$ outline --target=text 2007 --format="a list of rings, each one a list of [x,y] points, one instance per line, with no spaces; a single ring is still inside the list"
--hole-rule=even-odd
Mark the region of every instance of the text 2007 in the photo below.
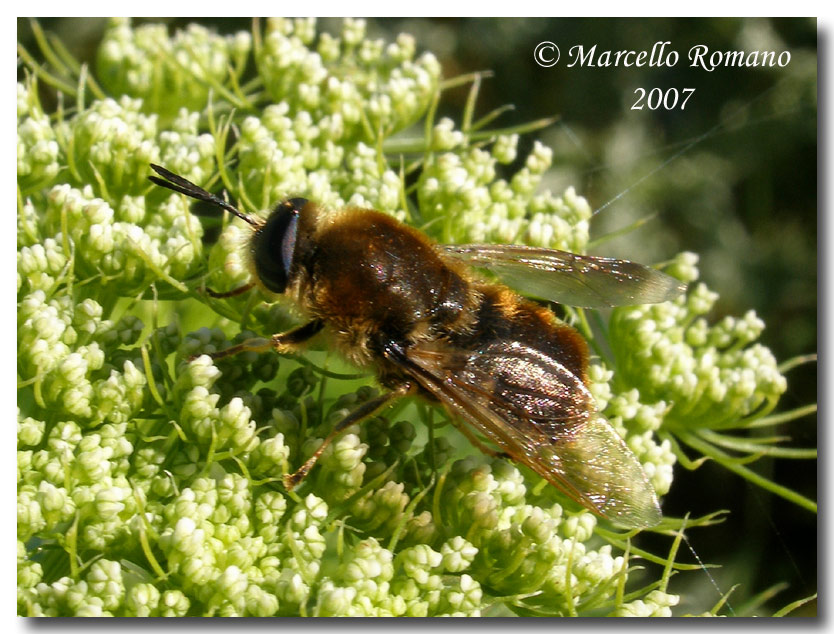
[[[631,108],[633,110],[642,110],[645,106],[652,110],[657,110],[661,108],[668,110],[679,108],[684,111],[687,102],[695,91],[695,88],[683,88],[680,92],[675,88],[670,88],[665,91],[659,88],[653,88],[647,92],[644,88],[638,88],[633,91],[638,96]]]

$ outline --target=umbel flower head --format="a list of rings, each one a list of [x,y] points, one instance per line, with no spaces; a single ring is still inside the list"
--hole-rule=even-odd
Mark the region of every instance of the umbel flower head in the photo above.
[[[214,362],[208,355],[251,337],[287,330],[295,317],[282,302],[267,302],[255,293],[215,300],[201,289],[231,290],[248,282],[242,221],[193,214],[186,199],[147,183],[148,163],[158,163],[215,191],[223,188],[253,214],[291,196],[306,196],[333,210],[345,205],[372,207],[425,230],[438,240],[513,242],[581,251],[587,246],[591,207],[572,189],[557,194],[538,190],[553,153],[540,142],[519,158],[519,130],[480,131],[478,137],[433,114],[444,85],[439,61],[406,33],[389,42],[367,38],[363,20],[346,20],[340,34],[318,33],[314,20],[273,20],[254,32],[222,37],[196,26],[170,34],[160,25],[135,26],[119,18],[111,22],[99,47],[96,64],[69,82],[60,69],[36,65],[18,88],[18,614],[76,616],[469,615],[668,615],[678,601],[660,577],[623,593],[635,571],[626,536],[603,526],[524,468],[474,451],[434,408],[412,402],[354,427],[329,445],[302,486],[290,494],[280,479],[304,461],[341,418],[379,393],[372,382],[320,348],[300,357],[247,353]],[[722,428],[773,405],[786,386],[768,350],[755,343],[762,325],[754,316],[707,325],[711,293],[700,285],[674,304],[615,310],[610,325],[615,361],[591,366],[591,387],[601,414],[624,437],[660,495],[670,490],[676,435],[695,427]],[[47,115],[37,98],[46,72],[79,107]],[[691,257],[682,254],[669,270],[688,282],[697,277]]]

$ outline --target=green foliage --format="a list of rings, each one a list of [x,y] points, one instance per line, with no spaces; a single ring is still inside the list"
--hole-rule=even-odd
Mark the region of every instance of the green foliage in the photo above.
[[[163,27],[113,20],[99,48],[95,81],[83,66],[38,64],[21,50],[31,72],[18,87],[18,606],[20,614],[61,616],[302,615],[669,615],[679,599],[666,586],[676,559],[630,550],[630,535],[603,529],[530,472],[473,451],[433,408],[412,404],[384,413],[332,442],[296,494],[285,491],[279,477],[304,462],[340,418],[376,394],[370,377],[358,377],[320,349],[298,358],[248,353],[213,363],[206,355],[246,338],[284,330],[294,319],[284,304],[250,294],[217,301],[201,291],[234,289],[249,280],[242,250],[248,234],[238,219],[216,223],[193,215],[185,198],[154,187],[145,179],[152,161],[207,187],[223,185],[246,209],[260,211],[291,195],[304,195],[332,209],[348,204],[373,207],[407,221],[445,241],[511,241],[582,251],[587,244],[590,207],[571,189],[559,195],[537,190],[552,151],[538,143],[509,179],[498,176],[517,159],[519,134],[537,128],[487,130],[495,112],[476,122],[467,110],[459,130],[450,119],[433,120],[444,83],[438,61],[406,34],[391,43],[367,39],[362,20],[346,21],[339,37],[318,33],[312,20],[271,20],[263,31],[222,38],[196,26],[169,36]],[[705,443],[713,458],[728,429],[763,424],[786,386],[771,354],[755,342],[763,325],[752,315],[709,326],[704,317],[715,297],[701,284],[672,304],[615,310],[608,327],[614,357],[591,368],[592,388],[601,412],[626,439],[660,495],[669,491],[679,443]],[[46,115],[38,99],[39,82],[59,88],[75,104]],[[690,283],[698,277],[693,256],[683,253],[668,269]],[[662,578],[649,581],[633,563],[637,556],[666,565]],[[658,530],[681,538],[682,522],[668,517]],[[593,339],[581,312],[578,325]]]

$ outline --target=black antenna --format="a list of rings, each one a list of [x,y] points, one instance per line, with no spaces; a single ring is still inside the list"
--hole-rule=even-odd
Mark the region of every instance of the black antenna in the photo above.
[[[158,165],[150,164],[151,168],[166,180],[153,176],[148,177],[152,182],[158,185],[193,198],[214,204],[231,213],[254,227],[259,227],[262,225],[258,221],[242,213],[226,201],[219,197],[208,192],[195,184],[180,176]]]

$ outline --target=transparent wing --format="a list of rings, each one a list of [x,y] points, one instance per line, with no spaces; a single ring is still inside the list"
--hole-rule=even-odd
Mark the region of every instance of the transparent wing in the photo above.
[[[581,380],[548,355],[518,342],[495,342],[473,353],[445,352],[415,346],[391,359],[441,401],[451,414],[469,424],[511,457],[529,467],[575,501],[618,524],[627,527],[649,527],[657,524],[662,518],[655,493],[636,458],[609,424],[596,415],[593,398]]]
[[[658,303],[673,299],[685,291],[685,285],[678,280],[655,269],[631,261],[575,254],[558,250],[517,245],[476,245],[443,245],[439,247],[444,254],[457,258],[472,266],[484,268],[493,272],[505,283],[525,295],[568,305],[591,308]]]

